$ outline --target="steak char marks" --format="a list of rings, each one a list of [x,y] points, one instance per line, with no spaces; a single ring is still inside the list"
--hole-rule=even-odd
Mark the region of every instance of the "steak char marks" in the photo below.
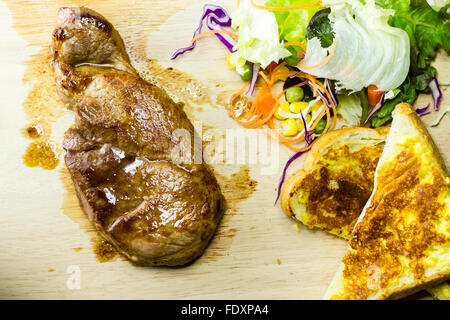
[[[181,107],[172,101],[162,89],[141,79],[131,64],[120,35],[106,19],[94,11],[82,8],[60,8],[51,50],[53,67],[56,77],[58,93],[69,109],[75,111],[75,125],[66,132],[63,146],[66,151],[65,162],[71,176],[82,208],[99,233],[121,253],[137,264],[177,266],[189,263],[201,254],[212,237],[223,213],[223,198],[215,177],[204,164],[194,164],[194,128]],[[177,132],[185,133],[184,144]]]

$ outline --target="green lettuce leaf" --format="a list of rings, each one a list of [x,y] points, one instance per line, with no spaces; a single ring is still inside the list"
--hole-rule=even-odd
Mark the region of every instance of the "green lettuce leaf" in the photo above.
[[[382,125],[391,119],[391,113],[397,103],[401,102],[414,103],[419,93],[428,90],[427,87],[436,75],[437,71],[431,64],[440,48],[450,53],[450,15],[446,12],[450,6],[449,2],[438,11],[433,9],[426,0],[377,0],[378,4],[382,5],[387,8],[396,10],[395,15],[389,18],[389,24],[394,27],[400,28],[406,31],[410,39],[411,47],[411,61],[409,73],[407,78],[400,88],[401,94],[394,99],[389,101],[376,113],[372,119],[372,126],[377,127]]]
[[[371,125],[376,128],[381,126],[392,119],[392,112],[397,104],[402,103],[400,102],[405,102],[409,104],[413,104],[416,100],[418,96],[417,91],[412,82],[410,76],[408,76],[405,81],[400,88],[400,92],[396,96],[395,98],[387,101],[379,111],[375,113],[371,120]]]
[[[397,11],[402,10],[404,11],[409,10],[410,6],[410,0],[379,0],[376,2],[385,8],[389,9],[393,9]]]
[[[274,14],[278,23],[280,39],[290,42],[298,41],[306,44],[306,30],[309,22],[316,12],[320,10],[321,6],[317,4],[301,10],[281,11],[273,11]],[[270,0],[265,3],[267,5],[265,6],[280,7],[298,6],[312,2],[309,0]]]
[[[318,4],[317,4],[301,10],[283,11],[272,11],[278,24],[278,31],[281,40],[289,42],[301,42],[306,45],[306,37],[307,27],[311,19],[322,7]],[[309,3],[312,0],[270,0],[265,3],[266,6],[276,7],[295,6]],[[291,57],[286,58],[287,64],[294,66],[301,60],[297,58],[297,54],[300,49],[298,46],[288,46],[287,48],[291,53]]]

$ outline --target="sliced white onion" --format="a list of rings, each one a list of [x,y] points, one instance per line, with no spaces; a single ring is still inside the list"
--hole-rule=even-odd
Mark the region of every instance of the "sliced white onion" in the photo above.
[[[390,11],[382,10],[376,7],[373,1],[367,1],[366,5],[352,5],[345,3],[335,6],[331,6],[331,12],[329,16],[335,36],[336,46],[335,52],[327,62],[317,68],[305,68],[301,70],[318,77],[336,80],[336,90],[345,89],[356,92],[370,85],[376,85],[381,91],[388,91],[399,87],[406,78],[409,70],[410,58],[410,44],[408,34],[403,30],[389,26],[387,22]],[[331,47],[323,49],[318,38],[311,38],[307,44],[307,51],[301,64],[306,67],[311,67],[321,63],[329,54]]]

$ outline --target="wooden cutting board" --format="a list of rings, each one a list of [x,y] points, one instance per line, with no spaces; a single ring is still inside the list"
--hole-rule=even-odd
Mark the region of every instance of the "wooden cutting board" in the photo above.
[[[216,235],[202,257],[189,266],[178,268],[148,268],[135,266],[118,256],[102,243],[80,209],[63,163],[61,145],[63,133],[73,122],[73,113],[66,111],[57,98],[47,56],[58,7],[77,4],[87,6],[101,13],[118,29],[124,39],[134,64],[142,76],[165,88],[174,99],[185,102],[185,108],[192,121],[199,125],[210,151],[220,155],[220,144],[229,129],[238,130],[239,126],[228,118],[224,105],[232,90],[238,89],[242,84],[236,73],[227,68],[225,50],[214,36],[200,40],[196,50],[173,62],[169,58],[176,48],[188,45],[201,13],[202,2],[198,1],[162,1],[0,1],[0,64],[2,71],[0,75],[0,152],[0,217],[2,249],[0,253],[0,298],[71,299],[93,298],[136,299],[321,299],[346,249],[346,243],[336,237],[300,226],[296,230],[294,221],[284,215],[274,201],[282,167],[292,154],[288,149],[269,143],[271,154],[250,143],[238,153],[246,156],[242,159],[236,158],[232,163],[215,159],[212,164],[230,206]],[[430,131],[449,167],[450,163],[450,116]],[[35,150],[56,154],[55,163],[44,163],[40,166],[58,164],[51,170],[24,165],[24,155]],[[449,58],[442,54],[436,62],[441,84],[450,84]],[[447,86],[443,86],[444,97],[441,110],[449,105],[450,97]],[[437,111],[422,118],[428,126],[438,117]],[[235,8],[235,1],[215,1],[231,11]],[[41,138],[32,139],[33,127],[43,131]],[[431,96],[422,96],[417,105],[431,103]],[[290,172],[302,167],[302,158],[293,165]],[[249,130],[237,131],[244,136]],[[47,143],[46,148],[33,148]]]

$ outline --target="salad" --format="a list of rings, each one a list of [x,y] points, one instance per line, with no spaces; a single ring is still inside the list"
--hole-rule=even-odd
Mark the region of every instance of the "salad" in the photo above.
[[[436,77],[437,71],[431,64],[440,48],[450,53],[450,15],[446,12],[450,7],[449,1],[440,8],[424,0],[270,0],[264,2],[256,0],[239,0],[235,11],[229,14],[222,7],[215,5],[205,5],[199,26],[195,32],[190,46],[176,51],[172,59],[194,49],[199,38],[214,33],[228,50],[227,64],[241,76],[244,85],[231,96],[228,107],[229,115],[238,123],[247,128],[264,128],[269,137],[276,139],[295,152],[285,168],[283,176],[289,164],[310,148],[315,140],[322,134],[340,127],[363,126],[379,127],[388,123],[392,118],[392,111],[399,102],[414,104],[420,92],[431,92],[434,102],[434,109],[438,110],[442,94]],[[420,116],[431,111],[430,105],[416,110]],[[209,30],[202,32],[204,21]]]

